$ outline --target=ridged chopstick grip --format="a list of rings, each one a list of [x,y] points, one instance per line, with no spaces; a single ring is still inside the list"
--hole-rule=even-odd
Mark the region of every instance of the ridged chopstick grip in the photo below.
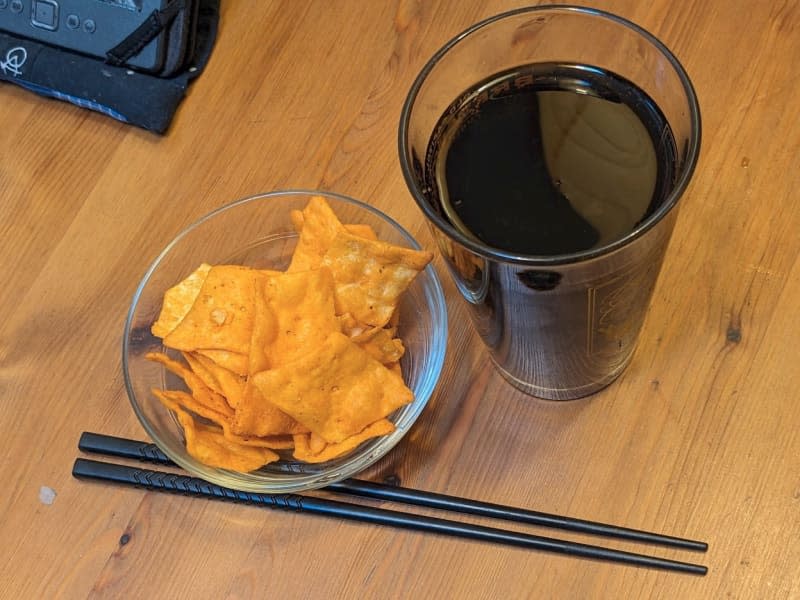
[[[272,495],[232,490],[193,477],[78,458],[74,463],[73,475],[78,478],[107,481],[159,491],[179,493],[192,496],[265,506],[271,508],[313,513],[362,522],[492,542],[580,557],[700,575],[706,574],[707,570],[705,566],[636,554],[577,543],[418,515],[293,494]]]
[[[96,453],[123,458],[127,458],[164,465],[174,465],[173,461],[166,456],[156,444],[124,438],[89,432],[82,432],[78,444],[79,449],[86,452]]]

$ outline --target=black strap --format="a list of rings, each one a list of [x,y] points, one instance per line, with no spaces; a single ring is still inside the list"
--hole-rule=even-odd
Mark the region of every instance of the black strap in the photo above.
[[[106,53],[106,62],[114,66],[123,66],[131,57],[135,56],[164,30],[185,6],[185,0],[173,0],[160,10],[155,10],[130,34],[121,42]]]

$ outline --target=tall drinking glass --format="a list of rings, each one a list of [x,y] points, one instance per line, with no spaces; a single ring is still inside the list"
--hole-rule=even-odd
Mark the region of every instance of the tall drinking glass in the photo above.
[[[537,6],[504,13],[480,22],[452,39],[430,59],[414,82],[403,108],[399,130],[400,160],[407,186],[427,219],[441,253],[497,368],[513,385],[535,396],[548,399],[571,399],[591,394],[616,380],[631,359],[673,229],[680,200],[692,176],[698,158],[701,133],[699,107],[690,79],[676,58],[658,39],[630,21],[598,10],[566,6]],[[528,95],[530,125],[494,131],[495,123],[486,112],[503,103],[521,106],[513,93]],[[557,212],[576,222],[579,243],[562,231]],[[515,156],[521,138],[533,161],[528,169],[525,156]],[[455,188],[469,200],[470,207],[460,207]],[[528,182],[528,170],[540,179]]]

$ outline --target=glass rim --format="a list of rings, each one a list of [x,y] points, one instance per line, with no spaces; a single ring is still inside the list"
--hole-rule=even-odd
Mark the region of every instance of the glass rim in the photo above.
[[[577,263],[612,253],[626,246],[649,231],[673,209],[689,185],[699,158],[701,135],[701,120],[698,99],[688,74],[678,59],[663,42],[642,27],[625,18],[603,10],[579,6],[547,4],[520,8],[500,13],[477,22],[449,40],[427,61],[413,82],[402,108],[398,133],[398,148],[402,173],[409,191],[427,219],[450,238],[479,255],[497,261],[537,267]],[[596,248],[572,253],[553,255],[530,255],[511,252],[482,243],[463,234],[437,213],[425,199],[415,178],[409,155],[410,148],[408,142],[409,125],[419,92],[433,70],[450,50],[479,31],[497,22],[523,14],[543,12],[577,13],[586,16],[608,20],[624,27],[639,35],[657,49],[670,63],[681,83],[689,108],[690,133],[686,155],[674,186],[657,210],[626,235]]]

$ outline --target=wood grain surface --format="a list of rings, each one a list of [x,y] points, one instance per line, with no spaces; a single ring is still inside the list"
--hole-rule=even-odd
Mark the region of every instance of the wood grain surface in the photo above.
[[[0,468],[0,598],[800,598],[800,185],[800,89],[800,3],[794,0],[612,0],[587,3],[632,19],[659,37],[676,53],[695,83],[703,118],[703,147],[698,169],[686,196],[633,363],[615,384],[588,399],[566,403],[535,400],[511,388],[494,370],[439,259],[435,260],[446,291],[451,325],[444,374],[429,405],[409,436],[363,477],[379,481],[396,475],[404,485],[707,540],[706,555],[609,542],[607,546],[706,563],[707,577],[679,575],[353,523],[77,481],[69,474],[84,429],[141,439],[145,435],[128,403],[121,376],[122,325],[135,288],[151,261],[178,231],[210,210],[249,194],[289,187],[330,189],[366,200],[392,215],[426,246],[433,241],[402,180],[396,148],[397,125],[404,96],[421,66],[445,41],[479,19],[524,3],[498,0],[272,0],[223,2],[218,41],[206,71],[191,87],[167,135],[155,135],[65,103],[43,99],[12,85],[0,84],[0,435],[4,443]],[[565,533],[563,539],[597,541]]]

